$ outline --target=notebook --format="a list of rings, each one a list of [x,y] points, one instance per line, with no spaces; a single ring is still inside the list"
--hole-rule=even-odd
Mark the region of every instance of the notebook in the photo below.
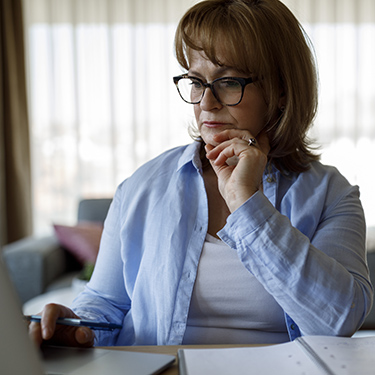
[[[324,336],[302,336],[291,342],[267,346],[255,347],[216,349],[182,349],[178,350],[180,375],[225,375],[229,374],[244,375],[252,374],[261,375],[275,374],[281,375],[375,375],[375,336],[355,338]]]
[[[0,371],[1,375],[25,374],[30,375],[101,375],[107,373],[113,375],[119,374],[124,375],[148,375],[160,373],[174,362],[175,357],[171,355],[129,352],[119,350],[66,348],[60,347],[45,347],[41,353],[28,337],[27,327],[21,312],[21,306],[2,259],[0,257]]]

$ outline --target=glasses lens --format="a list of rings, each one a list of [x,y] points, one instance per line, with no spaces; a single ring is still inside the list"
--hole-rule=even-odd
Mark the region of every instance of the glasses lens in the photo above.
[[[181,96],[183,100],[189,103],[198,103],[201,99],[205,88],[204,87],[202,83],[198,80],[194,78],[186,77],[188,78],[183,78],[178,81],[178,89]]]
[[[240,82],[234,79],[227,78],[217,79],[219,80],[214,81],[213,85],[213,89],[218,100],[223,104],[230,105],[234,105],[238,103],[241,99],[242,93],[242,86]]]
[[[238,80],[231,78],[222,78],[215,80],[212,84],[212,90],[216,98],[221,104],[230,106],[238,104],[241,100],[243,92],[242,84]],[[192,104],[196,104],[200,102],[206,88],[203,83],[198,78],[191,77],[180,78],[178,82],[178,90],[183,100]]]

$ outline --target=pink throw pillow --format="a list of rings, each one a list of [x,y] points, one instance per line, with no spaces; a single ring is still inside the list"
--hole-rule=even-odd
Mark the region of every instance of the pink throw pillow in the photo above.
[[[60,245],[73,254],[82,264],[89,263],[94,264],[99,250],[100,241],[103,229],[103,225],[99,223],[89,223],[80,223],[75,226],[69,226],[53,224],[55,233],[59,241]]]

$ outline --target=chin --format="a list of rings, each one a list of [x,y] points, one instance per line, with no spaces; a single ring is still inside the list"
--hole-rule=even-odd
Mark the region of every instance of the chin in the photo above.
[[[204,134],[201,133],[201,137],[203,140],[205,144],[209,144],[213,146],[217,146],[219,143],[213,140],[213,136],[212,134],[210,135],[206,134],[202,133]]]
[[[203,140],[205,144],[207,144],[211,145],[215,147],[218,145],[219,145],[219,143],[212,140],[207,139],[202,137]]]

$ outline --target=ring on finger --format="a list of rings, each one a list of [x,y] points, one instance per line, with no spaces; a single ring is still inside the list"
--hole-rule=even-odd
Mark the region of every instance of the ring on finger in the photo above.
[[[249,146],[256,145],[257,142],[255,138],[251,138],[248,140],[248,144]]]

